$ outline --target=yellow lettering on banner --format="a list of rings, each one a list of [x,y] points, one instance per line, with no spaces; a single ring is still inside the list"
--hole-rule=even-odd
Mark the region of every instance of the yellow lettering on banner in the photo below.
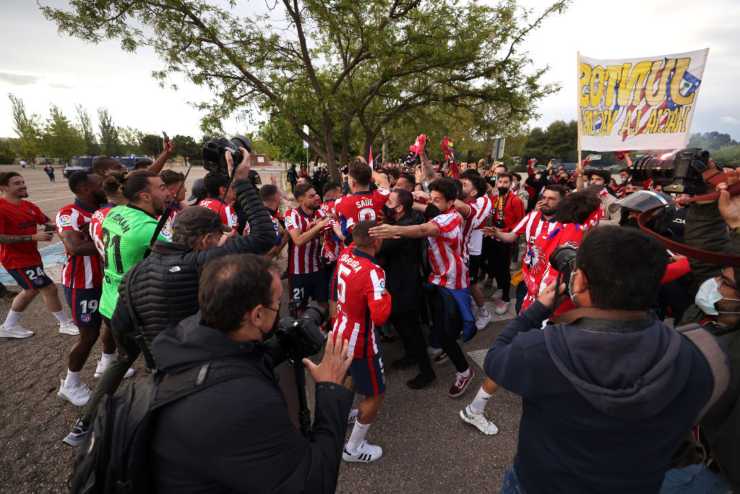
[[[672,59],[665,61],[657,61],[652,64],[651,72],[647,79],[646,92],[646,98],[649,105],[653,107],[659,106],[665,99],[667,95],[667,84],[668,78],[675,66],[676,60]],[[661,74],[659,80],[656,80],[659,72]]]
[[[616,86],[621,77],[622,70],[622,66],[616,65],[618,66],[611,66],[607,67],[607,83],[605,91],[605,100],[604,109],[610,109],[614,108],[614,103],[616,96]]]
[[[691,105],[688,105],[681,108],[681,122],[680,129],[679,131],[683,133],[687,132],[687,128],[688,116],[691,110]]]
[[[618,95],[618,104],[621,106],[627,106],[631,101],[635,104],[639,103],[641,95],[641,91],[644,87],[647,76],[651,68],[651,61],[642,61],[632,67],[630,71],[623,70]]]
[[[616,118],[619,112],[615,110],[613,111],[604,111],[603,113],[602,120],[601,135],[611,135],[616,121]]]
[[[667,123],[664,130],[665,133],[675,133],[675,129],[677,118],[678,110],[674,110],[669,112],[668,122]]]
[[[597,66],[592,69],[591,79],[589,88],[590,96],[590,103],[592,108],[598,108],[604,92],[604,79],[605,71],[602,66]]]
[[[691,59],[689,58],[682,58],[677,60],[676,65],[676,69],[671,81],[670,92],[672,101],[677,105],[689,105],[693,103],[696,92],[694,92],[688,96],[684,96],[680,94],[680,88],[683,77],[689,66]]]
[[[580,74],[578,90],[579,92],[579,98],[580,106],[584,109],[588,107],[589,103],[589,95],[583,91],[585,86],[590,86],[591,76],[592,70],[591,66],[585,63],[580,63]]]
[[[645,134],[652,134],[656,133],[656,129],[658,121],[657,114],[660,110],[653,108],[651,110],[647,125],[645,129]]]
[[[629,131],[630,121],[632,117],[632,111],[626,111],[625,114],[619,133],[621,134],[628,133]]]

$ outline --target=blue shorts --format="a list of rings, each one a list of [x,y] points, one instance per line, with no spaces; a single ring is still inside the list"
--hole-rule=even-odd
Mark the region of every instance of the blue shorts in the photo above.
[[[315,302],[322,303],[328,302],[329,281],[323,268],[313,273],[305,274],[295,274],[289,276],[290,299],[300,307],[305,307],[308,303],[309,299],[313,299]]]
[[[99,302],[103,288],[82,289],[84,288],[70,288],[65,286],[64,289],[66,299],[71,311],[71,315],[74,323],[80,328],[100,329],[102,320],[99,311]]]
[[[8,273],[13,277],[21,288],[25,290],[30,289],[40,289],[53,284],[53,282],[46,274],[42,265],[12,269],[7,269]]]
[[[365,358],[354,358],[349,370],[356,392],[364,396],[377,396],[385,393],[385,382],[382,355],[380,352],[374,356],[369,356]]]

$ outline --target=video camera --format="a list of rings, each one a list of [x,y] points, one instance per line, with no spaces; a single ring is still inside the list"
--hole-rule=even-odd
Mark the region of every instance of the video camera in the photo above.
[[[300,362],[304,358],[318,353],[323,346],[326,338],[320,327],[327,319],[326,311],[316,306],[308,306],[300,317],[296,318],[290,317],[285,317],[280,320],[272,338],[266,342],[272,356],[275,367],[289,358],[292,362]]]
[[[562,283],[566,283],[566,295],[570,290],[569,281],[571,277],[571,273],[575,270],[576,262],[577,250],[574,246],[565,244],[559,247],[550,255],[549,261],[550,265],[560,273],[560,277],[558,279],[558,287]]]
[[[204,163],[204,168],[210,172],[219,173],[225,176],[229,176],[233,175],[234,169],[242,162],[243,156],[240,147],[244,148],[251,153],[253,148],[250,140],[242,136],[235,136],[229,140],[224,137],[220,137],[214,138],[206,142],[203,147],[202,152]],[[226,151],[231,151],[235,168],[229,171],[225,158]]]
[[[631,173],[633,183],[652,180],[654,184],[662,186],[663,191],[670,193],[684,193],[692,195],[705,194],[708,188],[702,176],[703,172],[708,168],[710,155],[708,151],[697,148],[688,148],[657,157],[651,156],[640,157],[634,164]]]

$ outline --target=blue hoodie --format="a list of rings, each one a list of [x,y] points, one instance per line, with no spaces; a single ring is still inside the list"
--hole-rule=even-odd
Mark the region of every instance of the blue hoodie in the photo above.
[[[514,467],[525,493],[657,493],[674,452],[694,423],[712,393],[713,379],[707,360],[690,341],[656,319],[621,321],[583,318],[569,325],[553,325],[538,330],[551,311],[537,301],[525,312],[509,323],[487,354],[485,368],[487,375],[504,388],[523,397],[523,410]]]

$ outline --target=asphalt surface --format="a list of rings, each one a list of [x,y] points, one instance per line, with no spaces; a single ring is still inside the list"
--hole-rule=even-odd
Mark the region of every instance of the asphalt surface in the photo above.
[[[485,436],[459,419],[458,413],[474,396],[483,378],[481,369],[472,363],[477,375],[464,396],[455,400],[448,398],[447,391],[454,379],[454,368],[449,362],[435,367],[437,379],[428,389],[416,391],[406,388],[405,381],[415,376],[415,369],[400,371],[390,370],[390,363],[401,355],[400,342],[383,343],[387,382],[386,399],[377,421],[370,429],[367,440],[384,448],[384,457],[372,464],[342,464],[337,493],[419,493],[498,492],[504,471],[511,464],[515,451],[521,403],[517,397],[501,389],[489,402],[487,412],[500,428],[496,436]],[[34,337],[24,340],[0,339],[0,444],[3,452],[0,464],[0,493],[28,493],[67,492],[66,483],[76,451],[61,442],[80,410],[56,397],[60,379],[65,376],[67,352],[74,345],[75,337],[58,334],[54,318],[48,313],[39,297],[27,310],[22,320],[24,326],[37,332]],[[50,184],[41,170],[21,170],[29,185],[30,200],[37,203],[50,218],[60,206],[72,201],[61,172],[57,172],[57,184]],[[466,352],[487,349],[505,322],[495,322],[463,347]],[[82,372],[82,380],[92,387],[95,383],[93,372],[101,350],[97,345]],[[0,318],[4,318],[9,308],[9,301],[0,301]],[[202,169],[194,169],[189,182],[203,174]],[[136,379],[145,378],[140,362]],[[55,282],[59,275],[50,270]],[[2,166],[1,171],[15,168]]]

